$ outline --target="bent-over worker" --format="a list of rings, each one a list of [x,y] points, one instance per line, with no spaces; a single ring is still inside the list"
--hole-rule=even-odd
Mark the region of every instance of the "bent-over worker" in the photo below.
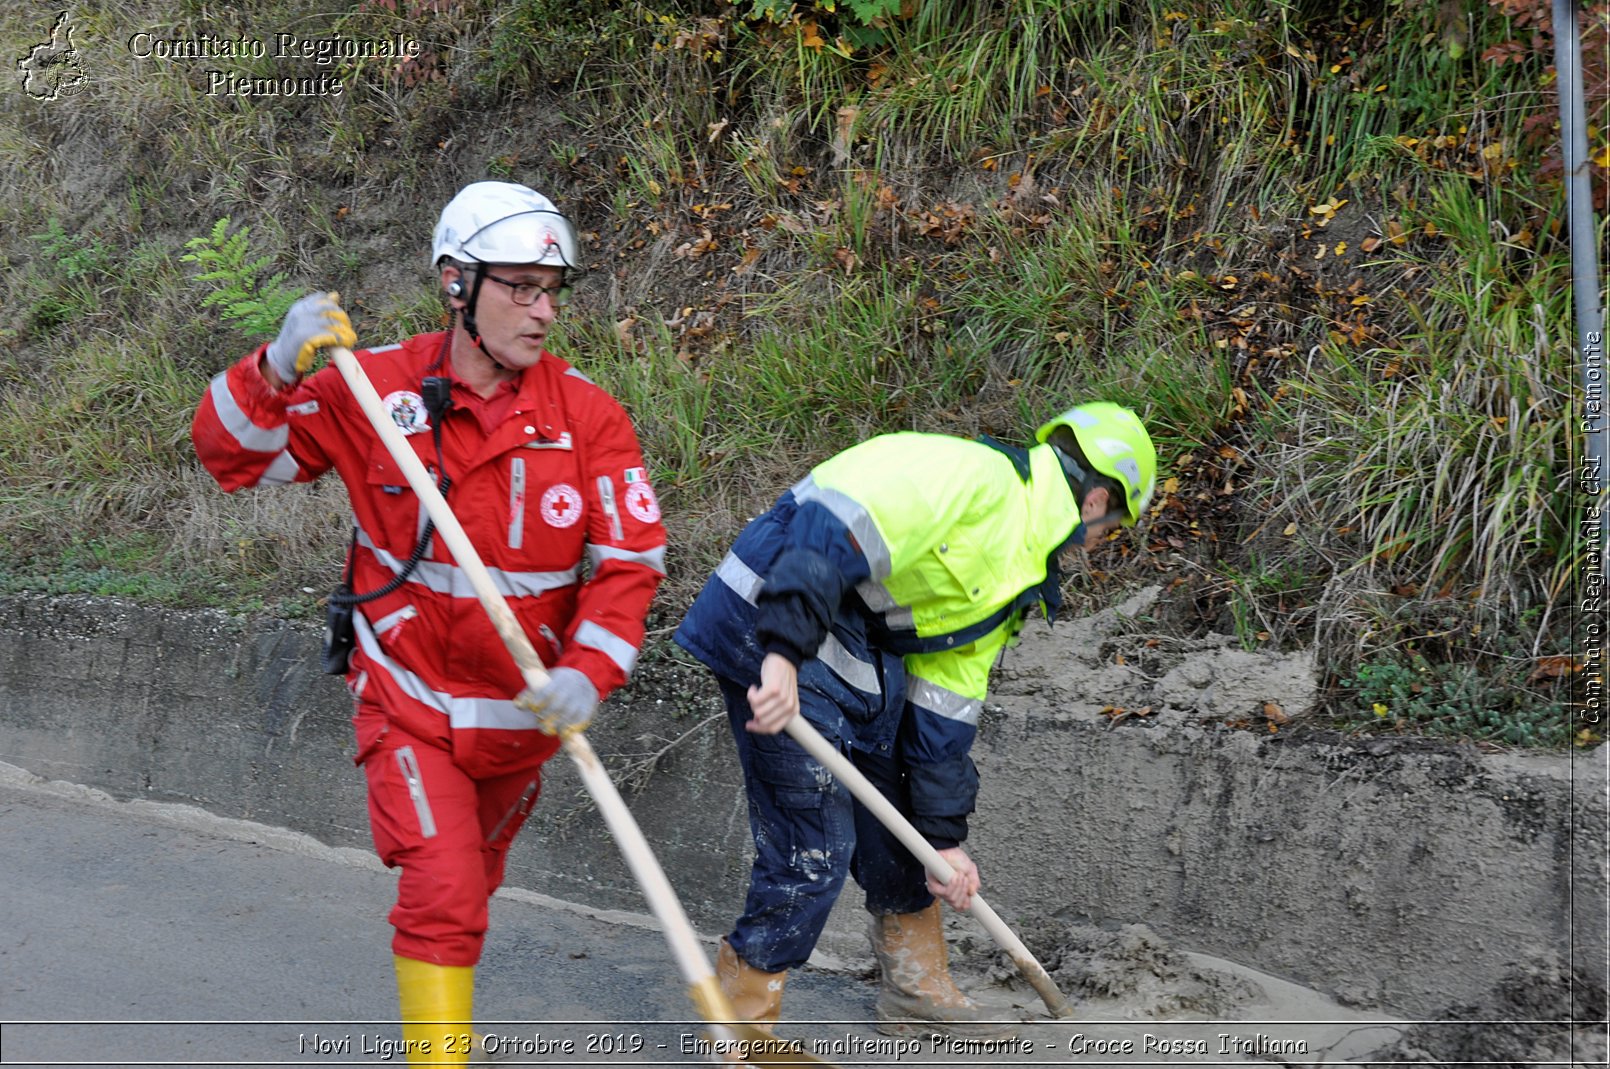
[[[963,848],[979,782],[970,752],[993,663],[1036,604],[1052,619],[1060,603],[1058,554],[1141,518],[1153,491],[1157,457],[1148,433],[1133,412],[1107,401],[1078,405],[1037,429],[1038,444],[1028,449],[932,434],[900,433],[872,438],[821,463],[744,529],[692,606],[674,638],[717,675],[742,765],[755,853],[744,911],[720,946],[716,973],[740,1017],[766,1023],[778,1021],[787,971],[806,963],[848,874],[863,888],[881,980],[876,1010],[880,1032],[983,1038],[1009,1034],[1012,1022],[996,1022],[951,980],[938,899],[964,910],[979,887],[978,868]],[[889,798],[955,871],[948,884],[939,885],[902,844],[782,728],[801,714]]]

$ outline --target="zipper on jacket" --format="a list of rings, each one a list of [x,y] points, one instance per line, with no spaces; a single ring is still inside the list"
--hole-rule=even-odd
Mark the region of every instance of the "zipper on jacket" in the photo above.
[[[410,603],[402,608],[391,613],[372,624],[372,629],[377,637],[386,634],[407,621],[417,617],[418,613],[416,606]]]
[[[410,798],[413,802],[423,838],[433,838],[437,831],[434,819],[424,787],[417,759],[411,746],[402,746],[396,752],[396,759],[405,781]]]
[[[624,540],[623,528],[615,498],[612,478],[607,475],[598,476],[597,483],[598,491],[602,505],[610,520],[613,538],[617,541]]]
[[[549,645],[556,657],[563,653],[563,647],[559,638],[549,625],[545,623],[538,623],[538,629],[539,633]]]
[[[526,494],[526,472],[524,458],[516,457],[511,460],[510,477],[510,520],[508,532],[508,543],[511,548],[518,549],[522,547]]]
[[[538,782],[534,780],[529,782],[518,800],[486,836],[486,843],[496,843],[511,820],[518,814],[528,813],[529,807],[537,792]]]

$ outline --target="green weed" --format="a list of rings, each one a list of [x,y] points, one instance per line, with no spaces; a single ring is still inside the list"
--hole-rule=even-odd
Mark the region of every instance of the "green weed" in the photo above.
[[[204,269],[195,275],[195,281],[216,283],[201,302],[201,307],[217,307],[224,318],[236,322],[248,335],[259,336],[276,332],[289,308],[299,296],[299,291],[287,283],[287,272],[268,273],[275,258],[270,254],[251,258],[250,227],[244,225],[230,234],[231,219],[224,217],[216,221],[209,234],[186,241],[187,253],[180,259]]]
[[[1564,747],[1570,743],[1572,722],[1562,702],[1532,695],[1504,682],[1501,673],[1495,681],[1492,667],[1483,669],[1471,664],[1433,663],[1422,656],[1413,653],[1389,655],[1359,668],[1355,676],[1339,684],[1344,696],[1337,723],[1346,729],[1378,732],[1383,730],[1486,740],[1520,746]]]

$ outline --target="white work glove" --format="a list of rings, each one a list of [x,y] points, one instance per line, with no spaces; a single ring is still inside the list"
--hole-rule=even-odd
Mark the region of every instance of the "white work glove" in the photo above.
[[[357,342],[349,317],[339,304],[339,292],[314,292],[296,301],[289,309],[278,337],[267,348],[266,355],[269,365],[284,384],[293,384],[310,370],[318,350],[337,345],[354,348]]]
[[[515,705],[537,715],[540,730],[548,734],[566,738],[585,729],[590,723],[599,702],[598,690],[585,674],[573,668],[559,667],[551,670],[548,684],[534,691],[526,687],[515,699]]]

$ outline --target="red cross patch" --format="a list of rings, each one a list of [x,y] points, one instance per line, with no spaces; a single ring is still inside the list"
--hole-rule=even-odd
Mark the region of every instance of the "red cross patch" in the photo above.
[[[566,528],[573,525],[580,519],[582,512],[582,497],[577,489],[565,483],[559,483],[548,488],[543,494],[540,501],[540,512],[545,522],[556,528]]]
[[[656,496],[649,483],[645,481],[629,482],[625,494],[625,503],[629,512],[641,522],[650,523],[658,521],[661,515]]]

